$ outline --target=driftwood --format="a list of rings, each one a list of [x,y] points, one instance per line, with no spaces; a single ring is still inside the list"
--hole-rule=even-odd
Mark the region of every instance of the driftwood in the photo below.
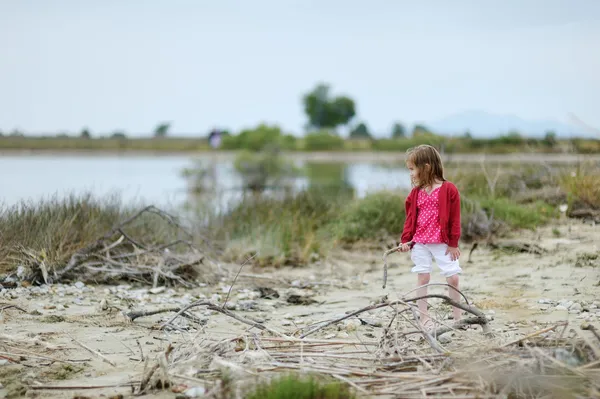
[[[111,229],[92,243],[76,251],[62,269],[48,271],[43,261],[37,261],[38,267],[27,279],[32,282],[54,283],[66,279],[91,280],[95,282],[112,282],[125,279],[151,284],[155,287],[161,283],[191,287],[195,286],[195,279],[201,276],[205,280],[213,280],[217,278],[205,262],[206,257],[193,243],[194,238],[178,221],[175,217],[153,206],[147,206]],[[157,215],[177,233],[173,241],[157,245],[144,243],[142,239],[133,236],[125,231],[127,226],[147,213]],[[187,251],[181,252],[172,249],[176,247],[185,247]],[[198,273],[201,265],[205,273]]]
[[[344,316],[331,320],[326,321],[300,335],[300,338],[304,338],[328,326],[365,312],[388,306],[393,308],[398,305],[405,305],[404,309],[397,311],[397,315],[411,310],[409,303],[417,301],[421,299],[429,299],[436,298],[441,299],[452,306],[454,306],[474,315],[476,317],[469,320],[468,324],[479,324],[482,328],[484,333],[489,334],[490,332],[488,321],[484,314],[478,309],[472,305],[468,304],[463,304],[455,301],[446,295],[434,294],[430,294],[428,295],[405,299],[392,301],[385,301],[365,307],[349,313]],[[463,293],[458,290],[460,294],[464,297]]]
[[[572,218],[584,219],[593,221],[600,224],[600,210],[597,210],[589,208],[582,208],[581,209],[577,209],[569,211],[568,216]]]

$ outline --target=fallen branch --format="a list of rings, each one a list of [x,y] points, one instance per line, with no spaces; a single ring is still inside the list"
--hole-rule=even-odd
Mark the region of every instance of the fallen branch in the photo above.
[[[158,252],[179,243],[185,243],[191,245],[188,241],[176,240],[175,242],[155,248],[147,248],[141,243],[129,235],[123,230],[125,226],[131,223],[145,213],[152,213],[159,216],[168,223],[174,226],[185,234],[191,239],[192,235],[178,223],[175,217],[159,209],[152,205],[144,208],[128,218],[110,230],[94,242],[80,249],[73,254],[65,267],[54,274],[57,281],[73,270],[81,265],[81,261],[91,256],[94,250],[104,247],[104,251],[108,248],[113,248],[121,243],[125,239],[136,248],[141,248],[145,253],[152,252]],[[104,243],[116,234],[120,234],[120,238],[114,243],[106,247]],[[132,255],[139,255],[135,251]]]
[[[588,322],[584,322],[583,324],[582,322],[581,329],[583,330],[587,330],[591,331],[596,338],[600,341],[600,333],[599,333],[597,328],[593,325]]]
[[[392,302],[386,301],[381,303],[370,305],[345,315],[341,317],[324,322],[316,327],[303,334],[301,334],[299,338],[304,338],[328,326],[339,322],[357,315],[365,312],[377,309],[384,307],[402,303],[402,301],[398,301]],[[406,311],[409,309],[405,309],[400,312]]]
[[[195,307],[202,306],[206,306],[207,309],[212,310],[233,318],[243,323],[248,325],[284,338],[289,338],[288,336],[255,321],[250,320],[240,316],[209,301],[198,301],[181,308],[170,308],[151,311],[140,311],[130,312],[125,315],[133,320],[140,317],[149,316],[161,313],[170,312],[177,312],[174,316],[166,322],[161,325],[161,329],[163,329],[174,321],[177,317],[182,316],[189,310]]]
[[[170,308],[166,308],[154,310],[135,310],[127,312],[123,312],[124,317],[126,317],[129,321],[133,321],[138,318],[143,317],[147,317],[159,314],[171,312],[179,312],[181,309],[181,307],[174,307]],[[181,316],[191,320],[200,324],[203,324],[204,321],[184,311]]]
[[[376,304],[370,305],[347,314],[341,317],[332,320],[326,321],[303,334],[300,335],[300,338],[304,338],[328,326],[365,312],[388,306],[403,305],[407,306],[407,302],[414,302],[421,299],[437,298],[442,299],[449,304],[466,311],[476,316],[474,319],[466,319],[472,324],[477,324],[481,325],[484,333],[489,334],[489,327],[487,319],[483,313],[472,305],[458,303],[449,297],[441,294],[430,294],[428,295],[407,299],[392,301],[386,301]],[[410,306],[398,312],[402,313],[409,310]],[[457,289],[458,292],[465,298],[464,294]]]
[[[17,305],[8,303],[1,303],[0,306],[0,311],[8,310],[9,309],[14,308],[22,312],[27,313],[29,312]]]

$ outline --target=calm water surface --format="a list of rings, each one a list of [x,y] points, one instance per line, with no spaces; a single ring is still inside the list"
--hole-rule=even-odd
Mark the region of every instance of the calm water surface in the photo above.
[[[0,157],[0,184],[2,188],[0,203],[11,205],[24,201],[37,201],[55,196],[59,197],[90,192],[99,196],[118,194],[125,203],[138,202],[170,208],[180,206],[190,198],[188,181],[180,174],[184,168],[193,166],[198,160],[209,167],[216,178],[217,188],[226,198],[232,198],[239,193],[241,181],[235,172],[232,161],[214,158],[207,156],[194,158],[183,155],[169,156],[105,155],[4,155]],[[400,165],[389,167],[370,162],[357,162],[355,163],[338,163],[339,168],[347,181],[355,190],[357,196],[361,197],[369,192],[385,189],[409,188],[408,171]],[[294,183],[296,187],[301,188],[309,183],[308,177],[300,177]],[[313,165],[313,177],[319,174],[319,166]],[[305,162],[299,161],[297,166],[306,166]]]

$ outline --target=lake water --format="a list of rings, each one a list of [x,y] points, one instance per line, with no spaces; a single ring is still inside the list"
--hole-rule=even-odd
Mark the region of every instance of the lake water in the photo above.
[[[10,206],[23,201],[36,201],[55,196],[59,197],[89,192],[99,196],[118,194],[125,203],[136,202],[171,208],[180,206],[190,199],[190,184],[181,174],[186,167],[192,167],[196,161],[208,166],[215,178],[217,191],[222,192],[226,201],[239,194],[242,181],[234,170],[232,159],[209,155],[192,157],[184,155],[165,156],[115,155],[1,155],[0,160],[0,185],[2,189],[0,203]],[[354,190],[356,195],[361,197],[370,192],[386,189],[400,189],[409,187],[408,171],[401,164],[391,165],[384,165],[369,161],[359,161],[350,163],[318,164],[300,160],[295,162],[299,167],[307,166],[311,167],[311,177],[300,177],[293,182],[296,187],[301,188],[309,184],[309,179],[317,179],[331,175],[331,168],[334,168],[333,174],[339,173]]]

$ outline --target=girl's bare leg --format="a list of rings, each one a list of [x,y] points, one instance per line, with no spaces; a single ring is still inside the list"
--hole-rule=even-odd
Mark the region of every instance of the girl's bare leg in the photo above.
[[[457,289],[459,288],[459,275],[457,274],[446,278],[448,284],[453,287]],[[449,297],[456,302],[460,302],[460,294],[456,290],[449,287]],[[457,308],[458,307],[453,307],[453,314],[454,322],[459,321],[461,317],[461,309]]]
[[[419,297],[427,295],[427,291],[428,291],[427,287],[422,287],[430,282],[430,273],[418,273],[418,285],[417,296]],[[428,308],[427,299],[421,299],[417,301],[421,325],[425,325],[426,322],[429,321]]]

